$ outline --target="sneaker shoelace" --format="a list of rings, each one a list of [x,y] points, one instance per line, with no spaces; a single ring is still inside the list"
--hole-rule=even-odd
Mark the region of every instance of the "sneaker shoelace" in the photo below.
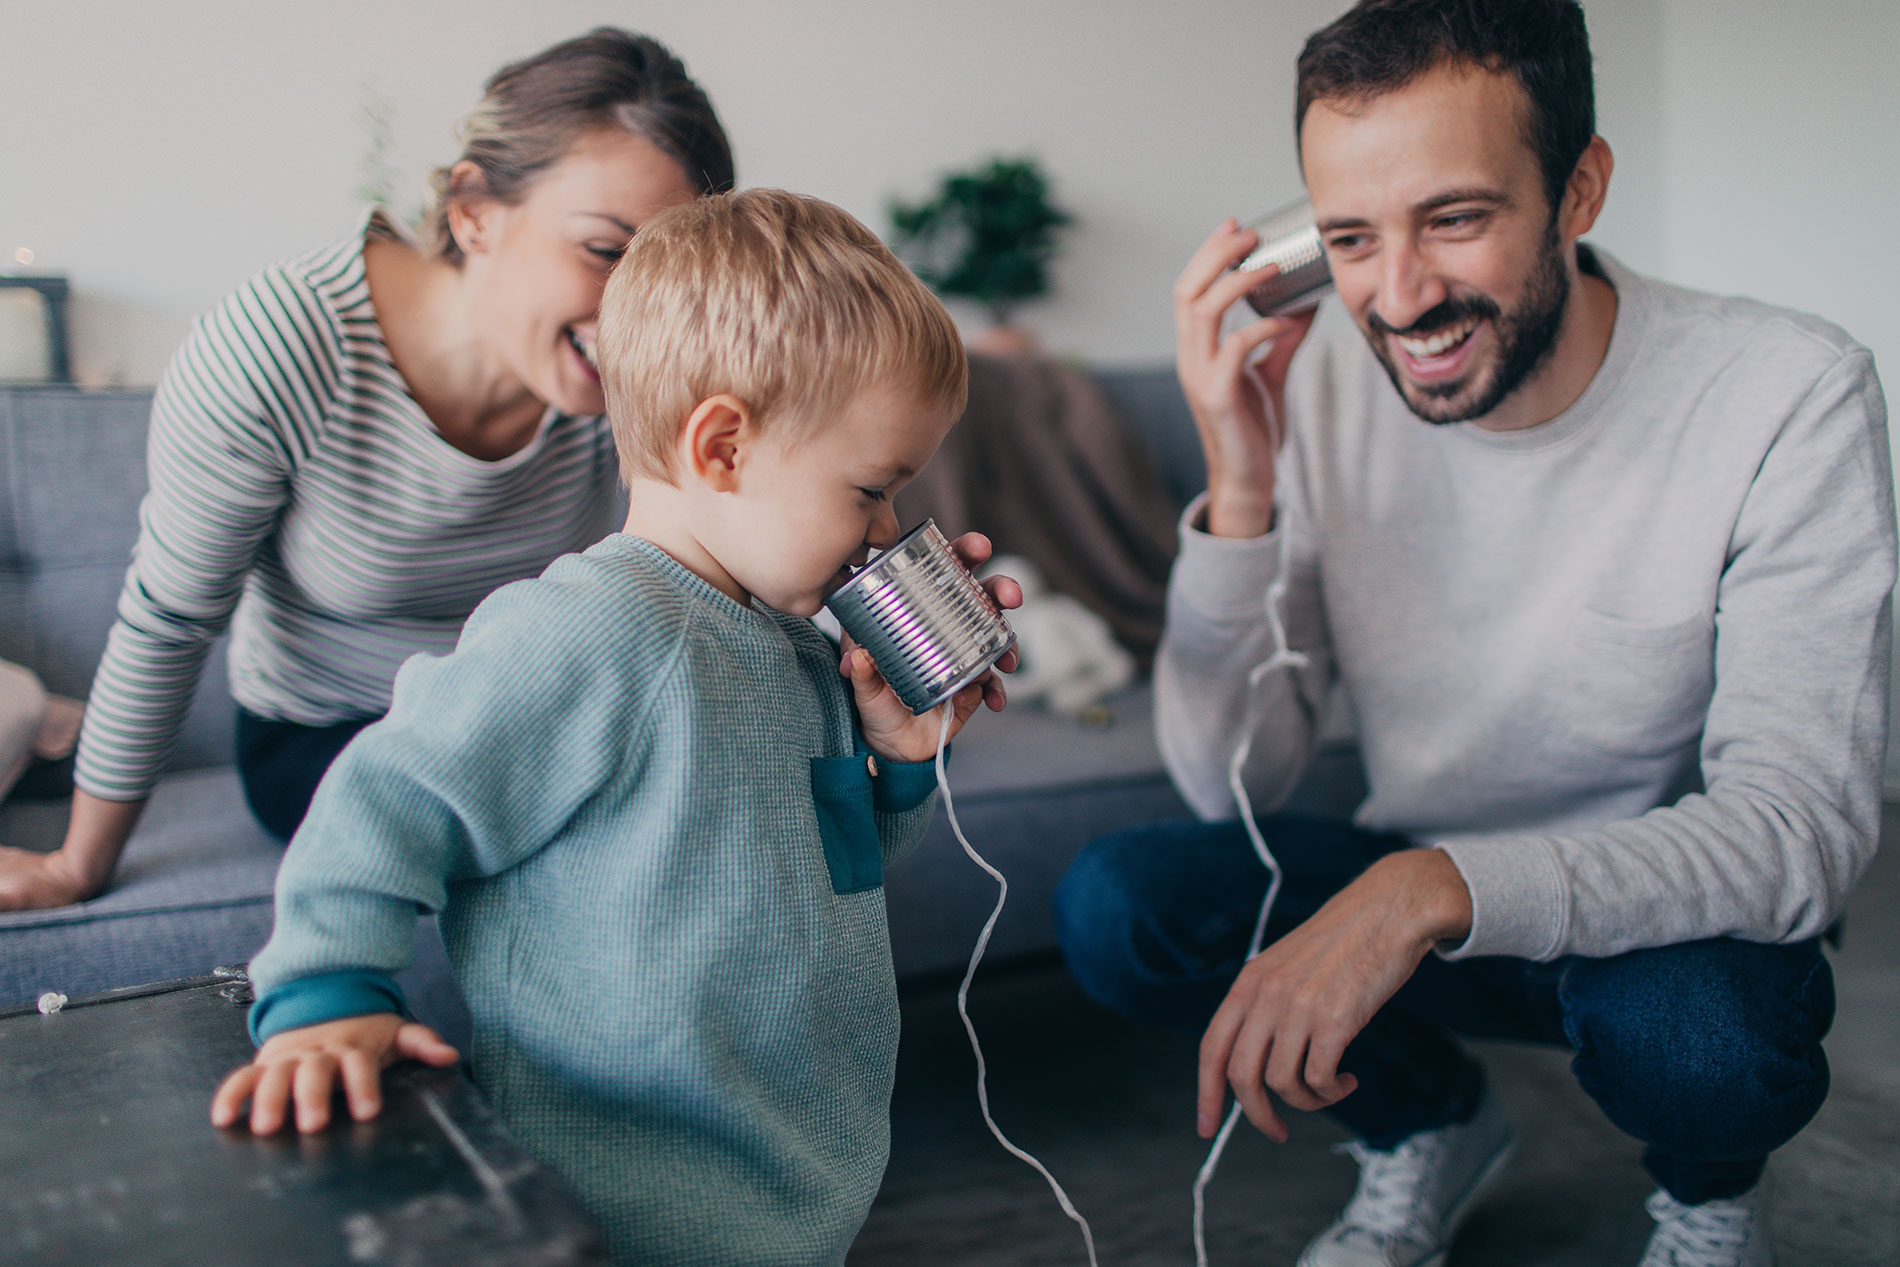
[[[1739,1201],[1714,1201],[1696,1206],[1684,1205],[1660,1190],[1647,1198],[1646,1209],[1659,1225],[1652,1251],[1662,1251],[1660,1261],[1675,1267],[1732,1267],[1754,1227],[1754,1215],[1751,1207]]]
[[[1423,1180],[1435,1170],[1436,1154],[1443,1147],[1437,1138],[1422,1141],[1416,1137],[1406,1140],[1390,1151],[1376,1151],[1355,1140],[1336,1147],[1359,1163],[1361,1175],[1355,1194],[1341,1217],[1342,1222],[1381,1236],[1417,1239],[1422,1232],[1429,1235],[1430,1230],[1421,1226],[1424,1203]]]

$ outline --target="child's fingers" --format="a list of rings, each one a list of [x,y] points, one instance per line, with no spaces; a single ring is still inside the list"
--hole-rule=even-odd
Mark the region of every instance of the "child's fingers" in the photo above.
[[[226,1076],[215,1093],[211,1106],[211,1122],[216,1127],[223,1128],[232,1126],[238,1121],[244,1102],[249,1097],[262,1072],[256,1065],[244,1065]]]
[[[360,1122],[372,1120],[380,1113],[382,1102],[380,1082],[381,1070],[378,1062],[368,1053],[359,1049],[347,1049],[340,1055],[339,1071],[351,1117]]]
[[[289,1103],[294,1073],[294,1064],[275,1062],[264,1067],[251,1093],[251,1128],[254,1134],[267,1135],[275,1133],[284,1123],[286,1109]]]
[[[910,713],[877,669],[869,653],[857,647],[850,654],[846,662],[846,670],[851,682],[860,713],[874,713],[878,710],[901,710],[902,716],[907,717]],[[893,718],[899,715],[892,712]]]
[[[988,578],[981,582],[982,586],[990,595],[992,600],[1001,608],[1007,610],[1021,607],[1023,600],[1023,594],[1020,584],[1012,577],[1001,575]]]
[[[952,548],[967,569],[974,571],[990,558],[993,552],[993,544],[984,534],[977,532],[966,532],[953,540],[951,544]]]
[[[337,1058],[327,1052],[313,1052],[294,1063],[296,1071],[292,1085],[298,1131],[307,1134],[320,1132],[329,1125],[336,1082]]]
[[[444,1040],[431,1027],[410,1021],[396,1033],[394,1047],[397,1055],[437,1066],[452,1064],[460,1058],[458,1051]]]

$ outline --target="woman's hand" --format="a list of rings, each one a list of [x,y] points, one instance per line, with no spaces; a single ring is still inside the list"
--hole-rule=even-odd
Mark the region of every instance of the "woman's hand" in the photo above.
[[[55,907],[86,900],[104,887],[144,807],[144,801],[109,801],[76,789],[73,800],[67,833],[62,848],[47,854],[0,846],[0,911]]]
[[[1258,320],[1221,339],[1225,313],[1272,273],[1264,271],[1228,271],[1258,244],[1257,235],[1228,219],[1203,243],[1180,277],[1173,292],[1177,342],[1177,373],[1204,449],[1209,480],[1208,531],[1216,536],[1251,537],[1265,534],[1272,526],[1277,453],[1284,439],[1284,391],[1289,362],[1313,322],[1314,312]],[[1254,355],[1268,343],[1272,348],[1262,358]]]
[[[389,1012],[340,1019],[284,1031],[265,1041],[251,1064],[236,1069],[223,1080],[211,1104],[211,1123],[221,1129],[238,1123],[245,1100],[251,1100],[250,1129],[257,1135],[273,1134],[286,1122],[287,1110],[294,1106],[297,1131],[307,1134],[324,1130],[330,1123],[334,1093],[340,1081],[352,1119],[367,1122],[379,1114],[382,1104],[381,1071],[405,1057],[438,1067],[453,1064],[460,1055],[430,1028]]]
[[[98,888],[74,865],[72,856],[63,849],[45,853],[0,846],[0,910],[21,910],[63,906],[88,899]]]
[[[844,635],[840,673],[851,680],[864,738],[875,754],[886,759],[903,762],[931,761],[936,755],[941,726],[938,709],[914,715],[878,671],[869,653]],[[998,672],[1012,672],[1019,660],[1013,647],[990,671],[952,696],[953,713],[949,737],[954,737],[982,703],[997,712],[1006,706],[1006,694]],[[953,540],[952,547],[966,567],[974,571],[992,556],[992,545],[984,535],[972,532]],[[1022,590],[1012,578],[997,576],[981,582],[998,607],[1006,610],[1021,606]]]

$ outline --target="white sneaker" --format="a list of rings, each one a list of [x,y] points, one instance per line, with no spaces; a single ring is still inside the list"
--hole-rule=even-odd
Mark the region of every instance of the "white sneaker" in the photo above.
[[[1737,1198],[1713,1200],[1697,1205],[1682,1204],[1660,1188],[1646,1200],[1646,1209],[1658,1224],[1638,1267],[1773,1267],[1774,1255],[1763,1185],[1757,1187]]]
[[[1297,1267],[1441,1267],[1460,1226],[1501,1177],[1514,1151],[1514,1136],[1500,1106],[1488,1088],[1472,1121],[1416,1134],[1389,1152],[1375,1151],[1356,1141],[1339,1147],[1359,1163],[1361,1170],[1357,1191],[1337,1221],[1305,1248]]]

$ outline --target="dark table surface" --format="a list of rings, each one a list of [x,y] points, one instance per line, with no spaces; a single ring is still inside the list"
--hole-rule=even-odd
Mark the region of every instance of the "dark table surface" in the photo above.
[[[257,1138],[240,1129],[219,1131],[208,1124],[209,1097],[224,1074],[253,1055],[245,1026],[251,993],[241,974],[226,974],[73,999],[56,1013],[21,1008],[0,1012],[0,1263],[142,1267],[281,1264],[426,1267],[551,1267],[609,1262],[598,1231],[559,1177],[536,1162],[511,1138],[462,1071],[405,1064],[387,1073],[385,1112],[372,1124],[344,1122],[317,1136]]]

